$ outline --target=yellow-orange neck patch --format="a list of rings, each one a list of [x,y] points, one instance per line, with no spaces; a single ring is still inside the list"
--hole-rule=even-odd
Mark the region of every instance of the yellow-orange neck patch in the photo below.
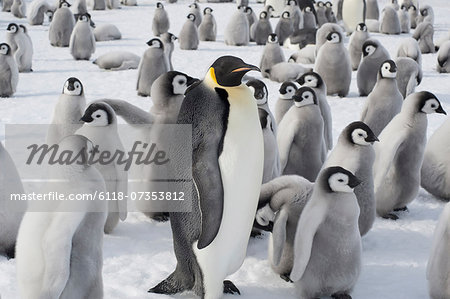
[[[213,67],[212,66],[209,70],[209,74],[211,78],[215,83],[219,85],[217,82],[215,74],[215,71]]]

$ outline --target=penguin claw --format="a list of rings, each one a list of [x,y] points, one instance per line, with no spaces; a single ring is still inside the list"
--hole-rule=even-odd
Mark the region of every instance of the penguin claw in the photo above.
[[[290,275],[287,273],[285,274],[280,274],[280,278],[287,282],[293,283],[294,282],[290,279]]]
[[[392,213],[389,213],[383,216],[382,217],[382,218],[387,219],[394,220],[394,221],[399,219],[400,218],[396,215]]]
[[[15,257],[15,246],[12,246],[12,247],[6,250],[5,253],[6,256],[8,260],[16,258]]]
[[[223,293],[228,294],[237,294],[241,295],[240,291],[239,290],[233,283],[234,282],[228,281],[230,280],[225,280],[223,283],[224,288]]]
[[[394,209],[395,212],[402,211],[408,211],[408,207],[407,206],[403,207]]]
[[[333,294],[331,297],[334,299],[352,299],[352,297],[348,294]]]

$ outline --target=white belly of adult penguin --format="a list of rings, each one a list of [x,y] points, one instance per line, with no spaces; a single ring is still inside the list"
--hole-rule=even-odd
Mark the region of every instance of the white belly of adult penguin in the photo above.
[[[256,102],[251,91],[241,80],[245,73],[259,68],[245,63],[239,58],[231,56],[223,56],[216,60],[210,68],[204,80],[188,90],[179,114],[178,123],[192,124],[193,134],[193,177],[194,181],[192,211],[188,213],[170,213],[177,267],[175,271],[167,278],[149,291],[155,293],[172,294],[192,290],[198,295],[205,299],[221,298],[223,293],[240,293],[231,281],[224,281],[225,277],[237,271],[243,262],[257,206],[263,171],[263,140]]]

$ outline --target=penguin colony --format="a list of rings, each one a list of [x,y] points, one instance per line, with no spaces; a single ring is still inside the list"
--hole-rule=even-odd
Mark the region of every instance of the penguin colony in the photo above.
[[[128,192],[129,174],[120,164],[90,165],[84,160],[95,145],[102,150],[128,152],[117,126],[121,121],[135,125],[192,124],[192,210],[188,212],[149,212],[152,203],[138,203],[135,207],[155,222],[170,221],[176,265],[173,272],[143,290],[155,294],[173,295],[187,291],[199,298],[220,298],[225,294],[242,294],[238,284],[226,279],[242,267],[251,235],[268,234],[268,261],[276,277],[292,285],[297,298],[350,298],[361,274],[366,239],[375,221],[393,221],[408,217],[408,205],[415,200],[421,187],[438,200],[450,201],[450,120],[445,117],[440,128],[427,138],[428,119],[447,112],[448,108],[441,95],[419,88],[423,78],[422,62],[434,55],[436,76],[450,72],[450,33],[435,43],[435,12],[432,7],[412,0],[389,1],[365,0],[316,1],[308,0],[267,0],[264,6],[239,0],[226,24],[217,22],[214,15],[220,13],[220,3],[212,7],[194,2],[185,6],[185,18],[177,35],[170,32],[175,22],[165,7],[177,1],[155,2],[148,8],[151,18],[148,39],[139,41],[144,52],[136,54],[125,49],[96,53],[97,42],[121,40],[123,34],[115,24],[95,23],[96,11],[140,5],[135,1],[96,0],[86,1],[3,0],[1,14],[11,13],[15,20],[8,24],[2,22],[5,40],[0,42],[0,97],[7,101],[27,91],[20,83],[21,76],[37,76],[39,71],[33,64],[38,58],[34,51],[43,41],[33,40],[32,26],[47,26],[49,50],[66,51],[78,64],[89,61],[105,71],[126,71],[136,68],[135,94],[151,98],[152,107],[147,111],[109,94],[86,102],[86,83],[75,77],[61,81],[62,90],[55,104],[45,143],[85,154],[78,163],[49,169],[44,176],[61,178],[57,183],[42,182],[42,191],[67,193]],[[16,283],[20,298],[103,298],[103,234],[114,234],[121,221],[127,221],[129,202],[95,202],[97,212],[62,213],[65,204],[45,213],[17,212],[9,200],[10,194],[25,193],[20,174],[10,154],[0,142],[0,255],[15,260],[17,272]],[[426,271],[429,297],[450,299],[450,207],[448,203],[442,210],[435,231]],[[199,80],[176,69],[183,51],[203,51],[210,41],[236,47],[252,46],[257,66],[225,53],[218,54]],[[353,97],[362,96],[360,113],[339,133],[333,126],[333,120],[340,117],[328,102],[338,101],[345,106],[346,97]],[[150,167],[141,167],[139,176],[146,179],[145,191],[152,191],[159,172]],[[165,130],[146,128],[141,139],[164,143]],[[401,42],[395,53],[376,38],[382,34],[398,36]],[[278,94],[269,94],[268,84],[277,86]],[[350,91],[352,76],[358,91]],[[268,99],[276,99],[272,114]],[[192,62],[192,73],[198,67]]]

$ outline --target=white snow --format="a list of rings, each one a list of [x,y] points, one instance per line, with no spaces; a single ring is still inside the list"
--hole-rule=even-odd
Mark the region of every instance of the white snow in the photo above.
[[[20,74],[17,92],[11,99],[0,99],[0,140],[4,141],[3,124],[12,123],[16,124],[49,123],[56,102],[66,79],[73,76],[83,81],[87,102],[106,97],[124,99],[147,110],[151,104],[150,98],[137,97],[135,89],[138,70],[115,72],[105,71],[90,63],[95,57],[113,50],[126,50],[141,55],[147,47],[146,42],[152,37],[151,23],[156,1],[140,0],[137,7],[123,7],[119,10],[91,11],[94,22],[98,24],[111,23],[116,25],[122,33],[123,40],[97,43],[97,50],[90,62],[84,61],[74,61],[67,48],[53,48],[48,42],[48,26],[28,26],[34,45],[33,73]],[[431,247],[433,231],[444,204],[421,189],[419,196],[409,207],[409,212],[404,212],[397,222],[378,218],[372,230],[363,240],[363,267],[361,276],[352,295],[356,298],[412,299],[428,297],[425,273],[428,256]],[[112,235],[104,236],[104,267],[103,272],[105,298],[169,298],[163,295],[148,294],[147,290],[165,278],[174,270],[176,261],[173,252],[170,224],[150,221],[143,214],[133,213],[124,223],[120,223]],[[173,64],[175,69],[201,79],[208,67],[217,57],[226,54],[239,56],[249,63],[258,65],[263,46],[234,47],[226,46],[223,42],[227,20],[236,8],[236,3],[216,4],[200,3],[201,8],[212,7],[218,24],[218,42],[201,42],[198,51],[182,51],[177,44],[173,56]],[[251,239],[247,257],[241,269],[230,278],[242,292],[241,298],[295,298],[295,290],[293,285],[282,280],[272,271],[267,260],[267,234],[261,239]],[[341,130],[350,122],[358,119],[364,99],[357,96],[356,72],[353,72],[350,96],[346,98],[328,97],[333,113],[333,132],[335,141]],[[423,60],[424,78],[417,90],[427,90],[436,94],[441,101],[445,110],[450,111],[450,84],[449,75],[436,73],[436,54],[425,54]],[[19,299],[16,280],[15,261],[0,257],[0,295],[2,299]],[[432,4],[435,14],[435,41],[450,29],[450,10],[447,0],[427,0],[420,4]],[[180,0],[174,4],[165,3],[171,22],[170,31],[176,35],[179,33],[188,13],[189,0]],[[381,41],[394,58],[400,41],[410,35],[392,36],[371,34]],[[26,23],[26,19],[16,19],[10,13],[0,12],[0,41],[4,41],[6,25],[11,22]],[[429,135],[446,120],[444,115],[429,115]],[[278,96],[279,84],[265,80],[270,92],[269,102],[272,108]],[[252,1],[251,5],[258,14],[264,5]],[[185,293],[175,298],[191,298],[193,293]],[[287,59],[293,51],[285,50]],[[274,28],[278,20],[272,20]]]

